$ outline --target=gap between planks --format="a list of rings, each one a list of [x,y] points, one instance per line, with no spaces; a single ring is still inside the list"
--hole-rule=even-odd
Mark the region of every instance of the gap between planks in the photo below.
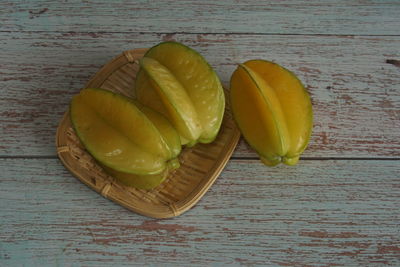
[[[148,31],[150,32],[142,31],[81,31],[58,31],[32,30],[28,31],[24,30],[0,30],[0,33],[57,33],[61,33],[86,34],[136,34],[175,35],[180,35],[178,34],[187,35],[240,35],[244,36],[248,35],[271,36],[315,36],[338,37],[342,36],[351,37],[400,37],[400,34],[343,34],[338,34],[316,33],[313,34],[309,33],[276,33],[272,32],[268,33],[256,32],[188,32],[184,31],[170,32],[156,32]]]
[[[378,160],[387,161],[400,160],[400,157],[301,157],[300,160],[312,161],[313,160],[318,161],[322,161],[333,160],[338,161],[342,160],[344,161],[349,160],[360,161],[369,160],[374,161]],[[58,159],[58,156],[54,155],[4,155],[0,155],[0,159]],[[229,159],[232,160],[259,160],[259,158],[257,157],[247,157],[233,156]]]

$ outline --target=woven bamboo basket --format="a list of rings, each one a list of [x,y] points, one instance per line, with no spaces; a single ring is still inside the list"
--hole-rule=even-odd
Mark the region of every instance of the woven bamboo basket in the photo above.
[[[229,101],[227,96],[225,114],[220,131],[215,141],[210,144],[198,144],[191,148],[184,148],[179,157],[182,166],[170,173],[165,181],[155,188],[150,190],[142,190],[120,184],[117,180],[107,174],[103,170],[81,144],[72,127],[68,110],[64,115],[58,127],[56,135],[56,144],[58,156],[67,169],[82,182],[103,196],[131,210],[143,215],[155,218],[167,218],[179,215],[194,206],[216,180],[226,164],[234,150],[240,137],[240,133],[235,124],[231,115]],[[143,56],[147,49],[135,49],[124,52],[102,67],[86,85],[85,88],[101,88],[122,94],[129,97],[134,97],[134,83],[138,67],[137,60]]]

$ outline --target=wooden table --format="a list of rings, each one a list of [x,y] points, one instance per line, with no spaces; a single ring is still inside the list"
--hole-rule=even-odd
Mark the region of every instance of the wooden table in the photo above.
[[[62,1],[42,1],[2,0],[0,6],[0,266],[118,266],[122,265],[199,266],[385,266],[400,266],[400,1],[221,1]],[[164,40],[177,40],[199,50],[216,70],[225,86],[229,86],[229,79],[237,63],[256,58],[272,60],[294,71],[309,89],[314,106],[314,128],[310,145],[297,166],[264,167],[243,139],[219,178],[200,202],[190,211],[174,219],[158,220],[137,215],[102,197],[77,180],[65,169],[56,156],[54,141],[56,127],[71,98],[102,65],[124,50],[151,46]]]

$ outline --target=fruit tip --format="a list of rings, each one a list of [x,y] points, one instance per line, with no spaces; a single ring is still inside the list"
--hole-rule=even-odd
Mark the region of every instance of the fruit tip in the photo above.
[[[175,159],[171,159],[168,163],[168,167],[171,169],[169,170],[173,170],[176,169],[180,167],[180,163],[178,158],[173,158]]]
[[[281,159],[275,158],[270,159],[262,156],[260,156],[260,159],[263,164],[267,166],[272,167],[278,165],[281,161]]]

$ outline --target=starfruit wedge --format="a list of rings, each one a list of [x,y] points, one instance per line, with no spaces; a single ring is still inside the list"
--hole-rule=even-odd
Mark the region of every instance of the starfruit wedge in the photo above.
[[[73,97],[70,107],[70,115],[73,126],[79,138],[91,155],[102,164],[109,168],[126,173],[140,175],[153,175],[162,173],[167,168],[168,162],[173,156],[171,150],[159,131],[149,119],[128,99],[120,95],[101,89],[91,89],[84,89],[77,95]]]
[[[163,42],[153,47],[145,54],[145,58],[151,58],[157,61],[169,71],[185,90],[191,101],[190,102],[197,114],[197,119],[200,123],[201,131],[198,137],[194,138],[196,135],[189,136],[180,131],[182,144],[189,143],[190,146],[197,142],[206,143],[212,142],[216,137],[221,125],[225,106],[225,99],[224,92],[218,77],[212,68],[202,56],[194,50],[178,42]],[[167,105],[157,89],[149,76],[147,71],[139,70],[137,77],[135,87],[137,98],[143,103],[165,114],[167,112],[164,106]],[[165,80],[160,80],[158,86],[165,85],[171,81]],[[177,98],[176,102],[181,102],[187,100]]]
[[[171,152],[171,158],[168,163],[170,168],[173,169],[178,168],[180,164],[177,158],[181,151],[181,144],[179,135],[176,130],[168,120],[168,119],[158,112],[148,107],[143,105],[136,100],[130,99],[147,117],[156,127],[164,139],[168,146]]]
[[[148,103],[143,103],[165,114],[180,134],[182,136],[188,140],[194,141],[198,139],[202,130],[197,113],[190,98],[180,82],[176,80],[175,76],[164,66],[157,61],[151,58],[144,57],[140,61],[140,66],[149,78],[149,82],[151,86],[156,92],[161,103],[156,106],[152,106]],[[142,99],[138,96],[139,101]]]
[[[161,173],[149,175],[141,175],[126,173],[119,171],[113,169],[102,165],[103,169],[110,175],[115,178],[120,182],[128,186],[135,187],[135,188],[148,190],[153,188],[159,185],[167,178],[169,171],[178,168],[180,165],[178,158],[177,158],[181,151],[181,145],[178,133],[175,129],[170,123],[164,116],[148,107],[141,104],[137,101],[133,99],[128,99],[135,104],[136,107],[140,109],[154,125],[158,130],[165,141],[168,145],[171,151],[171,156],[172,158],[168,161],[167,166]]]
[[[272,166],[276,165],[282,162],[288,165],[294,165],[298,162],[300,154],[304,151],[309,141],[312,129],[312,107],[310,97],[301,82],[293,73],[277,64],[263,60],[250,60],[238,66],[231,78],[230,96],[232,105],[232,109],[234,117],[244,137],[251,147],[259,154],[260,158],[265,165]]]

